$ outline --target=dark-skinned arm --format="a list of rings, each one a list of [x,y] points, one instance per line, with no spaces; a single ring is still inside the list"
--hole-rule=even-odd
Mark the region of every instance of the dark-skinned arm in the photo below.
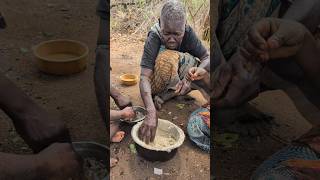
[[[116,121],[120,119],[122,119],[127,120],[135,117],[135,114],[132,108],[133,107],[127,107],[121,110],[110,110],[110,121]]]
[[[0,165],[0,179],[16,179],[16,180],[20,179],[31,180],[39,178],[39,174],[38,173],[40,169],[41,165],[37,159],[36,161],[36,155],[19,155],[3,153],[0,153],[0,160],[1,158]]]
[[[70,142],[70,137],[69,133],[64,124],[60,119],[53,116],[47,113],[44,109],[39,106],[31,99],[21,90],[17,87],[9,80],[2,74],[0,74],[0,107],[12,120],[15,127],[17,131],[25,141],[33,150],[34,152],[38,152],[51,144],[55,142]]]
[[[97,101],[101,116],[105,124],[107,125],[107,119],[109,116],[108,106],[107,101],[107,97],[108,99],[107,93],[109,89],[108,77],[109,77],[109,44],[108,21],[104,19],[100,19],[99,31],[98,36],[96,54],[96,58],[94,76],[95,94],[96,92]]]
[[[251,37],[251,41],[246,41],[244,47],[248,53],[253,54],[257,54],[264,57],[262,61],[287,59],[289,58],[297,62],[297,64],[301,67],[308,79],[314,83],[318,87],[320,87],[320,84],[317,79],[319,72],[320,74],[319,51],[319,46],[314,38],[308,29],[303,25],[295,21],[290,20],[286,20],[274,18],[266,18],[261,20],[254,25],[249,32],[249,37]],[[255,48],[260,46],[269,47],[268,51],[263,51],[263,49]]]
[[[320,90],[320,80],[319,76],[320,72],[320,58],[319,60],[320,54],[320,49],[319,45],[316,41],[311,33],[307,30],[306,31],[304,37],[304,41],[301,48],[298,52],[296,56],[294,58],[299,65],[300,65],[304,72],[306,76],[315,87]]]
[[[141,68],[140,83],[139,85],[140,89],[140,93],[145,106],[147,111],[147,115],[143,122],[143,123],[139,130],[139,137],[147,143],[152,142],[154,139],[156,131],[157,123],[158,122],[156,109],[154,103],[152,99],[151,86],[150,79],[152,75],[153,71],[149,69],[145,68]]]
[[[313,33],[316,29],[317,27],[320,23],[320,1],[318,0],[295,0],[288,9],[286,13],[284,14],[283,18],[285,19],[294,20],[299,22],[303,24],[309,31]]]
[[[208,53],[205,54],[205,55],[200,58],[201,63],[200,63],[199,67],[203,68],[204,69],[208,72],[210,72],[210,57]]]
[[[71,144],[67,143],[54,143],[39,153],[37,154],[24,155],[20,155],[4,153],[0,153],[0,179],[21,180],[48,179],[48,180],[55,179],[80,179],[81,175],[82,166],[80,157],[73,151]]]
[[[189,33],[185,42],[189,53],[194,56],[199,58],[199,59],[201,62],[199,66],[200,67],[204,69],[208,72],[210,72],[210,57],[208,51],[204,46],[201,41],[196,34],[192,28],[188,26],[187,29],[187,30]]]
[[[197,76],[195,75],[202,73],[199,71],[203,71],[200,69],[203,69],[208,72],[210,72],[210,57],[208,51],[204,46],[201,41],[191,27],[188,26],[187,29],[188,34],[185,42],[184,42],[188,50],[186,51],[189,53],[193,56],[199,58],[200,62],[199,67],[194,70],[194,68],[190,68],[184,78],[176,85],[176,89],[175,93],[178,95],[184,95],[191,91],[191,86],[192,76]]]
[[[117,110],[110,110],[110,121],[115,121],[120,119],[123,118],[123,113],[121,111]]]

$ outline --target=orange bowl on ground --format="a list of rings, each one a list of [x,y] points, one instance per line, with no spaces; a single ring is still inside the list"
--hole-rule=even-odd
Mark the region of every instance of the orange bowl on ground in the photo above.
[[[134,85],[138,82],[138,78],[137,75],[131,74],[125,74],[120,76],[120,81],[121,79],[122,84],[129,86]]]
[[[84,70],[86,66],[88,60],[88,56],[89,50],[86,44],[81,42],[72,40],[64,39],[58,39],[56,40],[51,40],[43,42],[34,47],[33,53],[37,62],[37,65],[40,71],[51,74],[58,75],[68,75],[80,72]]]

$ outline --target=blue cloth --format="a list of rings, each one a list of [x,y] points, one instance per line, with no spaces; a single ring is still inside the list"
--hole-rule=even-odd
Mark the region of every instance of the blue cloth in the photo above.
[[[189,137],[196,145],[205,151],[209,153],[210,151],[210,129],[204,122],[202,118],[198,113],[203,112],[208,112],[209,110],[205,108],[200,108],[196,110],[190,115],[188,124],[187,129]]]
[[[294,174],[293,170],[292,170],[281,164],[282,162],[293,159],[315,160],[319,160],[316,153],[311,149],[309,147],[303,146],[297,146],[291,145],[284,148],[277,152],[261,164],[257,170],[256,170],[251,178],[251,180],[276,180],[280,179],[287,180],[295,180],[297,179]]]

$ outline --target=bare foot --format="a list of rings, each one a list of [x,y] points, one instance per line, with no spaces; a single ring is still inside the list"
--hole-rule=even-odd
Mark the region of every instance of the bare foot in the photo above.
[[[116,121],[111,121],[110,124],[110,138],[111,140],[113,136],[119,131],[120,131],[120,127],[118,126],[120,126],[120,122]]]
[[[128,106],[132,106],[132,104],[129,98],[127,97],[122,95],[119,91],[120,90],[118,90],[111,86],[110,89],[110,94],[111,96],[114,100],[117,106],[121,109],[123,109]]]
[[[159,96],[155,96],[154,99],[154,103],[157,110],[160,110],[162,106],[162,105],[164,102]]]
[[[118,160],[114,158],[110,158],[110,168],[111,168],[117,165],[118,161]]]
[[[116,132],[114,136],[111,138],[111,142],[112,142],[116,143],[121,142],[125,135],[125,132],[123,131],[119,131],[117,132]]]

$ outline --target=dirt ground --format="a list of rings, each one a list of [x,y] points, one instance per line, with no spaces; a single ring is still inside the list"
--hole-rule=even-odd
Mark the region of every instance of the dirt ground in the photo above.
[[[59,115],[66,123],[69,128],[74,141],[94,141],[99,143],[106,144],[106,130],[99,116],[93,86],[94,51],[97,33],[98,19],[95,14],[95,2],[87,0],[78,1],[74,0],[46,0],[42,1],[34,0],[0,0],[1,13],[6,17],[8,28],[0,33],[0,68],[3,73],[32,98],[51,113]],[[187,137],[183,145],[173,159],[164,163],[150,163],[131,153],[128,146],[133,142],[130,136],[130,126],[124,125],[127,135],[123,142],[111,145],[111,156],[120,158],[119,164],[111,170],[111,179],[196,179],[209,179],[210,165],[209,167],[210,156],[193,145]],[[247,180],[260,163],[269,156],[285,145],[274,138],[268,135],[258,138],[241,137],[230,149],[225,149],[218,146],[214,152],[213,157],[214,165],[213,169],[216,179],[237,180]],[[90,50],[88,66],[85,71],[75,75],[58,77],[44,74],[37,70],[32,52],[32,47],[41,41],[59,38],[67,38],[81,41],[87,44]],[[130,97],[135,105],[142,105],[137,85],[130,87],[121,86],[117,78],[124,73],[130,73],[139,74],[139,63],[143,47],[143,40],[134,40],[123,36],[113,35],[111,41],[112,55],[111,64],[113,68],[111,79],[112,83],[126,95]],[[0,148],[1,152],[20,153],[29,153],[30,151],[20,138],[16,134],[8,117],[1,111],[0,116]],[[170,120],[186,130],[187,116],[204,101],[200,100],[192,103],[173,100],[167,103],[159,114],[161,118]],[[276,106],[286,108],[290,102],[285,95],[272,92],[257,100],[257,104],[264,104],[263,108],[272,111],[272,115],[277,119],[283,118],[292,119],[297,118],[297,109],[291,108],[286,110],[279,108],[269,108]],[[153,168],[162,168],[166,175],[158,176],[153,174]],[[177,110],[176,103],[186,103],[185,109]],[[282,111],[289,112],[290,116],[283,116]],[[193,93],[195,97],[199,98],[199,93]],[[273,101],[276,96],[276,104]],[[125,40],[123,44],[119,42]]]
[[[159,162],[151,163],[138,156],[130,151],[129,146],[130,144],[134,143],[130,134],[131,126],[124,124],[123,128],[126,132],[127,136],[123,142],[111,144],[111,156],[119,158],[119,163],[116,167],[112,168],[110,177],[112,180],[129,179],[135,179],[139,180],[154,179],[209,179],[210,169],[210,156],[193,145],[187,137],[184,143],[179,149],[178,152],[174,158],[166,162]],[[144,41],[140,39],[133,39],[125,35],[112,34],[111,43],[111,67],[112,65],[111,80],[112,84],[117,88],[125,95],[129,96],[134,105],[144,106],[140,96],[139,88],[138,84],[129,87],[121,85],[119,80],[119,76],[125,73],[132,73],[138,75],[140,74],[140,67],[139,65],[143,50]],[[166,119],[171,121],[182,128],[186,133],[187,121],[188,115],[200,105],[205,103],[205,101],[202,97],[199,92],[193,92],[192,96],[196,98],[196,101],[188,102],[181,100],[172,100],[165,104],[159,113],[159,118]],[[154,175],[154,168],[158,168],[163,169],[164,176]],[[180,109],[175,106],[179,103],[185,104],[185,108]],[[111,102],[111,107],[115,107],[114,103]]]
[[[106,144],[106,129],[102,121],[99,116],[95,98],[93,82],[94,52],[96,42],[98,23],[98,18],[95,14],[95,5],[92,1],[62,0],[47,0],[43,1],[33,0],[2,0],[0,3],[1,11],[7,22],[8,28],[0,32],[0,67],[2,72],[19,87],[40,105],[48,111],[61,117],[66,123],[69,128],[74,141],[94,141],[99,143]],[[86,70],[78,74],[69,76],[53,76],[44,74],[38,71],[32,51],[32,47],[43,41],[53,39],[59,39],[64,38],[78,40],[87,44],[90,50],[88,65]],[[0,117],[0,150],[6,152],[15,152],[19,153],[28,151],[25,145],[12,129],[13,127],[7,116],[1,112]]]
[[[219,145],[216,145],[213,155],[214,166],[212,167],[216,179],[234,180],[235,179],[244,180],[249,179],[254,170],[267,158],[286,144],[285,140],[294,138],[294,135],[301,133],[310,128],[308,123],[297,110],[294,104],[290,99],[283,91],[278,90],[264,93],[250,103],[261,111],[273,116],[276,122],[282,125],[273,129],[272,133],[257,137],[241,137],[233,144],[231,148],[225,148]],[[130,136],[130,126],[125,124],[123,128],[128,135],[123,142],[111,145],[111,156],[119,158],[120,161],[117,167],[111,169],[111,179],[126,179],[130,178],[137,179],[209,179],[209,156],[201,151],[191,143],[188,137],[180,149],[177,157],[170,161],[163,163],[150,163],[130,152],[129,145],[133,142]],[[140,98],[138,85],[129,87],[121,85],[119,80],[119,76],[125,73],[131,73],[139,75],[140,70],[139,65],[144,43],[142,39],[135,39],[125,35],[113,34],[111,40],[111,65],[113,69],[111,73],[111,83],[124,94],[130,97],[135,105],[143,105],[142,100]],[[205,101],[197,91],[189,94],[197,99],[195,102],[181,102],[174,99],[165,104],[164,108],[159,112],[160,118],[167,119],[182,127],[186,131],[187,118],[189,114]],[[153,174],[153,168],[162,168],[166,174],[160,177]],[[179,110],[175,105],[178,103],[184,103],[189,104],[183,110]],[[215,128],[214,135],[222,134],[223,130]],[[111,102],[111,108],[116,106]],[[298,128],[291,127],[298,125]]]

